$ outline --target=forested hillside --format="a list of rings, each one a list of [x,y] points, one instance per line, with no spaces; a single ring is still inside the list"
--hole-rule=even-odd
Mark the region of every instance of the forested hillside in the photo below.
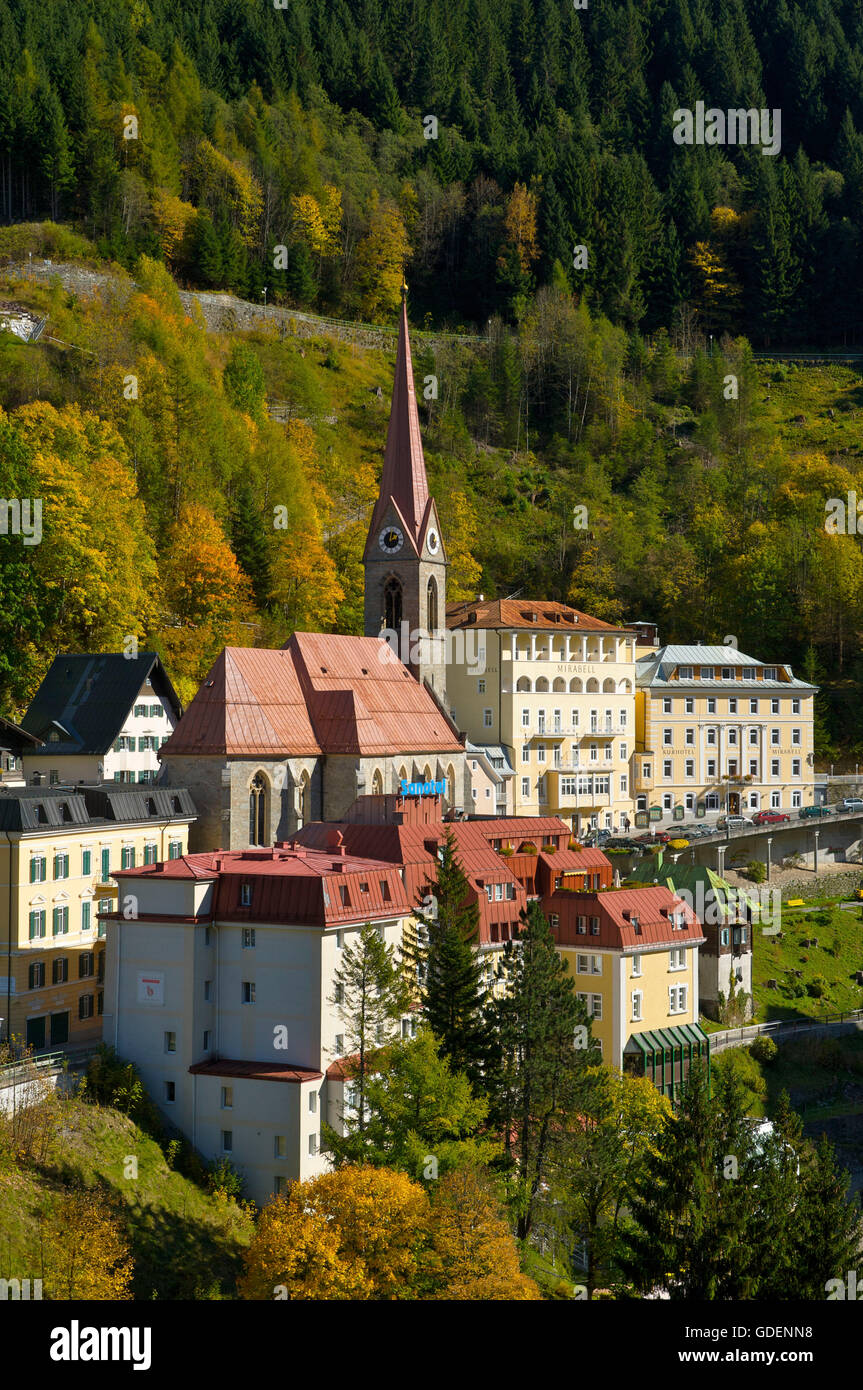
[[[663,640],[722,641],[727,635],[765,660],[787,660],[825,685],[818,734],[820,751],[863,749],[861,631],[863,627],[863,563],[858,538],[825,532],[825,501],[863,490],[863,399],[858,371],[844,365],[814,368],[756,362],[745,339],[677,353],[663,331],[647,345],[576,303],[565,282],[532,296],[515,330],[495,319],[485,340],[471,344],[415,337],[414,362],[429,472],[451,558],[450,597],[522,593],[568,600],[604,618],[656,621]],[[392,381],[394,355],[333,338],[296,338],[270,319],[258,332],[220,336],[185,316],[173,281],[159,262],[143,258],[132,282],[120,269],[96,298],[22,277],[0,278],[0,295],[48,316],[50,327],[37,344],[0,333],[0,497],[43,497],[43,543],[30,549],[10,538],[0,548],[0,710],[21,711],[56,650],[118,649],[128,632],[157,647],[186,699],[224,643],[282,643],[293,629],[362,631],[362,548],[379,478]],[[83,246],[57,228],[23,227],[0,233],[0,253],[28,244],[59,257]],[[267,397],[287,404],[287,424],[268,418]],[[439,396],[425,401],[422,382],[435,376]],[[737,399],[727,399],[729,376],[737,380]]]
[[[141,252],[165,260],[183,281],[239,291],[375,320],[392,312],[406,259],[416,320],[482,326],[492,313],[518,319],[531,292],[563,275],[571,289],[622,329],[651,333],[678,320],[709,333],[746,334],[754,344],[845,343],[863,338],[863,9],[853,0],[593,0],[582,10],[568,0],[165,0],[0,0],[0,218],[71,220],[128,268]],[[753,146],[674,144],[672,112],[701,100],[709,107],[779,110],[782,151],[770,158]],[[574,246],[588,253],[575,270]]]

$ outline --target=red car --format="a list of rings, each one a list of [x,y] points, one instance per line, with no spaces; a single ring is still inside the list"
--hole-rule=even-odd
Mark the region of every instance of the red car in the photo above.
[[[665,845],[671,839],[671,835],[667,832],[660,830],[648,832],[635,837],[639,842],[658,842]]]
[[[763,810],[756,813],[753,819],[755,824],[759,825],[786,822],[790,821],[790,816],[776,811],[768,810]]]

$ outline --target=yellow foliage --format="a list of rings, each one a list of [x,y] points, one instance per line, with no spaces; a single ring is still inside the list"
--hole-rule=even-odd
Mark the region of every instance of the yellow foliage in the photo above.
[[[401,214],[393,204],[386,203],[373,206],[369,233],[358,242],[355,260],[357,289],[360,299],[360,311],[365,318],[373,320],[377,317],[389,317],[396,311],[400,303],[405,261],[409,253],[408,239]]]
[[[541,1297],[537,1284],[520,1270],[516,1243],[500,1212],[494,1191],[487,1177],[470,1168],[459,1168],[445,1175],[439,1183],[433,1199],[429,1267],[445,1281],[435,1296],[440,1299],[465,1301],[512,1300],[537,1300]]]
[[[76,1191],[66,1193],[59,1198],[45,1220],[42,1229],[45,1289],[52,1300],[125,1300],[131,1298],[130,1288],[133,1270],[129,1246],[121,1223],[106,1206],[104,1196],[99,1192]]]
[[[521,272],[527,274],[532,264],[539,256],[539,247],[537,239],[537,198],[521,183],[516,183],[508,201],[505,218],[506,238],[505,247],[515,248]],[[506,249],[500,255],[498,263],[502,266],[506,264]]]
[[[164,189],[157,189],[152,199],[152,208],[161,246],[166,259],[170,261],[183,238],[190,223],[196,214],[196,209],[191,203],[185,202],[175,195]]]
[[[194,169],[202,195],[209,206],[215,209],[221,205],[227,207],[232,222],[246,243],[251,245],[256,237],[263,204],[263,198],[260,185],[247,169],[224,154],[205,138],[199,142]]]
[[[332,256],[338,249],[338,237],[341,221],[341,194],[339,188],[327,183],[324,187],[324,196],[319,202],[310,194],[291,195],[291,206],[294,223],[301,231],[312,251],[319,256]]]

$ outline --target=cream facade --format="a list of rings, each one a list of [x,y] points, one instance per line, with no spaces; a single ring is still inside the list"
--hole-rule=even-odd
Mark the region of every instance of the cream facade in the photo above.
[[[817,688],[794,677],[790,666],[763,662],[730,647],[664,646],[639,657],[636,675],[636,714],[637,738],[633,788],[637,812],[659,807],[663,821],[681,807],[685,817],[721,813],[750,816],[762,810],[791,814],[814,800],[814,698]]]
[[[615,628],[557,603],[498,601],[487,603],[449,605],[449,629],[478,630],[477,659],[472,663],[452,661],[447,666],[447,688],[451,718],[474,744],[502,745],[513,768],[513,810],[515,815],[561,815],[577,833],[591,827],[619,829],[634,812],[631,781],[635,749],[635,634],[627,629]]]
[[[85,793],[29,789],[0,797],[0,823],[5,833],[0,843],[0,938],[6,963],[0,967],[0,1013],[3,1039],[15,1038],[37,1049],[97,1040],[101,1036],[104,999],[104,925],[99,915],[117,910],[117,887],[112,877],[114,870],[181,856],[188,848],[188,828],[195,815],[186,792],[176,791],[140,796],[141,806],[112,806],[109,792],[89,787]]]

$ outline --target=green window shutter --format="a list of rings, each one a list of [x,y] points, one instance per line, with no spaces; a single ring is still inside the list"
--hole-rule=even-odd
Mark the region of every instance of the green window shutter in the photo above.
[[[88,900],[82,903],[82,918],[81,927],[82,931],[89,931],[91,927],[91,904]]]
[[[84,850],[82,856],[82,875],[87,876],[91,873],[92,859],[92,852],[89,850]]]
[[[36,938],[37,932],[37,920],[38,914],[34,911],[29,912],[29,939],[32,940]]]
[[[101,871],[102,881],[106,882],[110,874],[110,848],[103,848],[101,852]]]
[[[56,936],[60,930],[60,908],[54,907],[52,914],[52,935]]]
[[[31,856],[30,863],[30,882],[32,883],[38,881],[36,877],[36,866],[37,862],[35,858]]]

